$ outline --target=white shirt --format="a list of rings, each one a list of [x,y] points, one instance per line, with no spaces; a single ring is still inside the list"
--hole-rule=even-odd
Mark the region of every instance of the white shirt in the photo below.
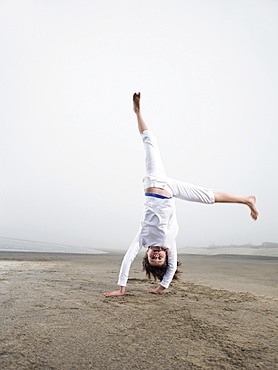
[[[150,196],[145,196],[144,211],[139,231],[125,255],[121,267],[119,276],[118,285],[122,286],[126,286],[128,278],[130,267],[134,259],[141,249],[143,247],[147,248],[151,246],[159,246],[167,249],[168,257],[168,268],[160,284],[165,288],[167,288],[171,282],[177,268],[177,252],[175,240],[179,229],[177,224],[175,204],[173,198],[162,199]]]

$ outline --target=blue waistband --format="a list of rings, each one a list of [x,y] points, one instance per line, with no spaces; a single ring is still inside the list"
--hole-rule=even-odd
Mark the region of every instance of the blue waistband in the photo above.
[[[162,195],[151,193],[145,193],[145,196],[149,196],[158,198],[163,199],[172,199],[172,197],[167,197]]]

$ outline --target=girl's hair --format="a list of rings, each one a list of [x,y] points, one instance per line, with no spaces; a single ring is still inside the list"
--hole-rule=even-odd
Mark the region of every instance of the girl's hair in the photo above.
[[[150,280],[152,275],[154,279],[155,280],[159,279],[159,281],[162,281],[163,277],[165,274],[167,270],[168,266],[168,256],[166,252],[166,257],[165,264],[161,266],[154,266],[150,264],[148,259],[148,255],[149,254],[145,253],[142,263],[143,267],[143,271],[145,271],[148,278]],[[173,278],[173,280],[178,280],[179,278],[179,274],[183,272],[179,270],[178,271],[178,267]],[[182,265],[180,261],[179,260],[177,263],[177,267]]]

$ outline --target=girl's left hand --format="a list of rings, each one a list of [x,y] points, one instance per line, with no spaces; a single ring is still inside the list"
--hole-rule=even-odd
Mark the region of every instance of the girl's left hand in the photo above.
[[[106,296],[122,296],[125,294],[120,291],[115,291],[113,292],[102,293]]]
[[[121,286],[119,291],[107,292],[109,293],[104,293],[105,296],[123,296],[125,293],[126,288],[125,286]]]

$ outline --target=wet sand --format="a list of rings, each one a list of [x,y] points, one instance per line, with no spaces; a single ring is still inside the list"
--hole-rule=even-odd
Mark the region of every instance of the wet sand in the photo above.
[[[141,269],[141,258],[137,258],[132,266],[127,293],[124,297],[105,297],[102,293],[115,289],[119,269],[123,253],[92,255],[0,252],[1,276],[0,280],[1,326],[0,369],[7,369],[206,369],[278,369],[278,364],[278,275],[277,258],[229,256],[202,256],[182,255],[178,257],[183,263],[181,281],[175,283],[161,296],[146,293],[153,284],[147,281]]]

